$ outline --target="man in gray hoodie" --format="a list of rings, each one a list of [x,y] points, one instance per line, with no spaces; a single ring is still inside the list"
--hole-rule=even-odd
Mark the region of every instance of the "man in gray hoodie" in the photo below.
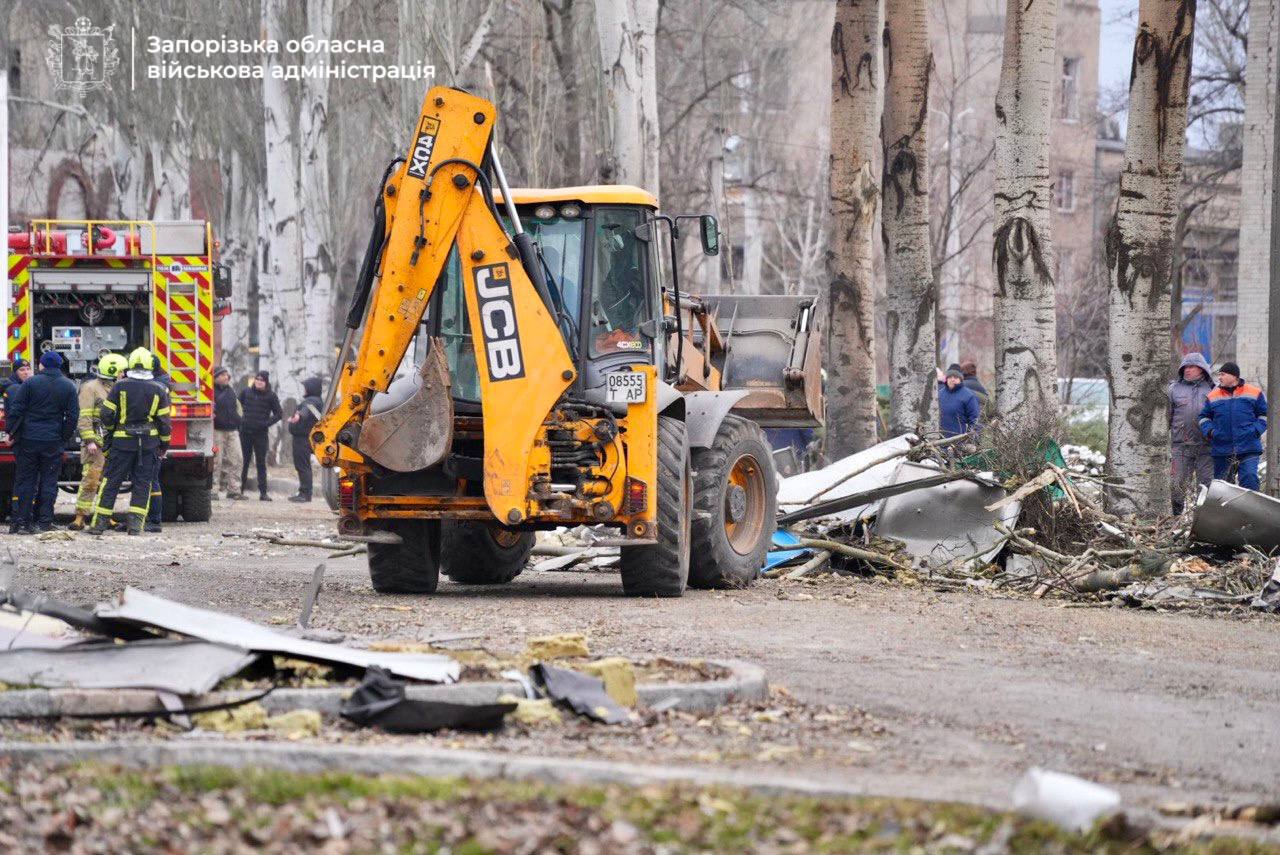
[[[1199,429],[1198,417],[1208,395],[1214,388],[1209,364],[1198,351],[1185,354],[1180,366],[1177,379],[1170,383],[1168,391],[1173,470],[1172,499],[1173,512],[1181,515],[1188,493],[1199,485],[1207,485],[1213,477],[1213,462],[1208,442]]]

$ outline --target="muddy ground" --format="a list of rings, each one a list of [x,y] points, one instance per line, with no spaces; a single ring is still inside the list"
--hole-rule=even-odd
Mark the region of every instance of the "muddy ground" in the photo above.
[[[594,654],[745,659],[762,664],[776,690],[767,703],[735,706],[709,718],[658,716],[626,734],[573,723],[558,731],[520,727],[498,737],[426,737],[433,744],[558,754],[715,765],[816,778],[857,786],[869,793],[955,799],[1005,806],[1012,783],[1030,765],[1067,771],[1117,786],[1129,802],[1151,806],[1170,801],[1251,803],[1280,794],[1280,620],[1261,616],[1247,618],[1154,612],[934,591],[876,580],[828,578],[812,583],[768,580],[745,592],[691,592],[677,601],[626,600],[612,572],[527,572],[510,585],[489,589],[443,583],[434,597],[386,597],[373,594],[362,555],[331,560],[312,624],[362,637],[415,641],[448,633],[481,632],[477,643],[495,652],[517,652],[530,636],[569,631],[587,633]],[[295,620],[305,584],[324,552],[223,535],[270,527],[300,538],[330,534],[333,518],[323,502],[290,505],[281,490],[272,502],[218,502],[210,524],[170,524],[162,535],[43,541],[2,536],[19,563],[18,584],[84,604],[106,599],[130,584],[179,600],[279,624]],[[335,725],[322,739],[359,738]],[[75,735],[75,728],[54,728],[56,736]]]

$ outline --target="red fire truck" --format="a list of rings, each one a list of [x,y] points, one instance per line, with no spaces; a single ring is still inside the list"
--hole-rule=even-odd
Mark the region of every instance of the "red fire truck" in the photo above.
[[[219,356],[219,319],[229,312],[230,280],[225,265],[218,265],[211,227],[207,221],[130,221],[38,220],[8,235],[8,274],[0,302],[0,317],[7,306],[7,332],[0,358],[37,361],[42,352],[55,349],[64,356],[70,377],[77,382],[91,376],[101,353],[113,352],[125,355],[138,346],[151,348],[170,377],[173,408],[172,445],[161,469],[164,520],[204,521],[210,519],[213,458],[213,370]],[[0,519],[8,515],[14,472],[13,449],[0,421]],[[67,491],[77,490],[80,474],[77,438],[64,455],[60,484]]]

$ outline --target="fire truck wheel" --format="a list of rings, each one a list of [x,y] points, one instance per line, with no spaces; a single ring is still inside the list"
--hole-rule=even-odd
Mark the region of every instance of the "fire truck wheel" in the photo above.
[[[657,544],[621,548],[620,567],[624,592],[629,596],[680,597],[688,582],[690,560],[690,525],[692,513],[692,478],[689,460],[686,424],[672,417],[660,416],[658,420],[657,523]]]
[[[209,488],[202,486],[184,488],[181,492],[181,516],[187,522],[207,522],[212,516],[212,494]]]
[[[690,571],[690,585],[699,588],[743,588],[752,584],[761,570],[775,530],[777,483],[770,449],[760,426],[739,416],[727,415],[719,428],[711,447],[694,450],[696,513],[692,528],[694,558]]]
[[[387,531],[400,536],[401,544],[368,543],[368,563],[372,585],[375,591],[386,594],[432,594],[438,587],[441,537],[439,520],[385,520],[375,524],[375,530]]]
[[[176,488],[172,486],[165,488],[162,483],[162,506],[161,513],[163,522],[175,522],[179,517],[182,504],[182,493]]]
[[[501,584],[509,582],[523,571],[534,545],[535,535],[531,532],[511,531],[502,527],[475,521],[454,520],[441,522],[441,563],[444,573],[453,581],[460,584]]]

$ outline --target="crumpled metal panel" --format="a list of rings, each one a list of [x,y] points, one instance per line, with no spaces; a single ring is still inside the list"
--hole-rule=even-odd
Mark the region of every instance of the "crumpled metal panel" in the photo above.
[[[222,680],[237,673],[257,659],[259,655],[240,648],[189,640],[156,639],[118,644],[114,642],[86,644],[58,649],[14,649],[0,653],[0,682],[49,688],[108,689],[151,689],[183,695],[208,693]]]
[[[379,666],[403,678],[438,683],[455,681],[460,674],[460,663],[443,655],[371,651],[297,638],[236,616],[188,606],[128,586],[117,604],[101,604],[94,610],[98,616],[142,624],[221,644],[241,647],[258,652],[286,654],[310,661],[332,664],[344,664],[360,668]]]
[[[1212,480],[1208,486],[1201,489],[1193,515],[1191,534],[1193,538],[1202,542],[1232,547],[1253,546],[1265,551],[1280,548],[1280,500],[1221,480]]]
[[[1021,502],[1013,502],[994,511],[987,511],[985,507],[1002,499],[1008,494],[1002,487],[965,480],[958,480],[942,485],[913,491],[884,499],[872,528],[873,534],[902,541],[906,549],[917,561],[939,564],[975,556],[984,561],[992,560],[999,548],[1002,536],[994,527],[997,522],[1011,528],[1017,523]],[[896,475],[899,482],[915,480],[937,473],[935,468],[904,462]]]

